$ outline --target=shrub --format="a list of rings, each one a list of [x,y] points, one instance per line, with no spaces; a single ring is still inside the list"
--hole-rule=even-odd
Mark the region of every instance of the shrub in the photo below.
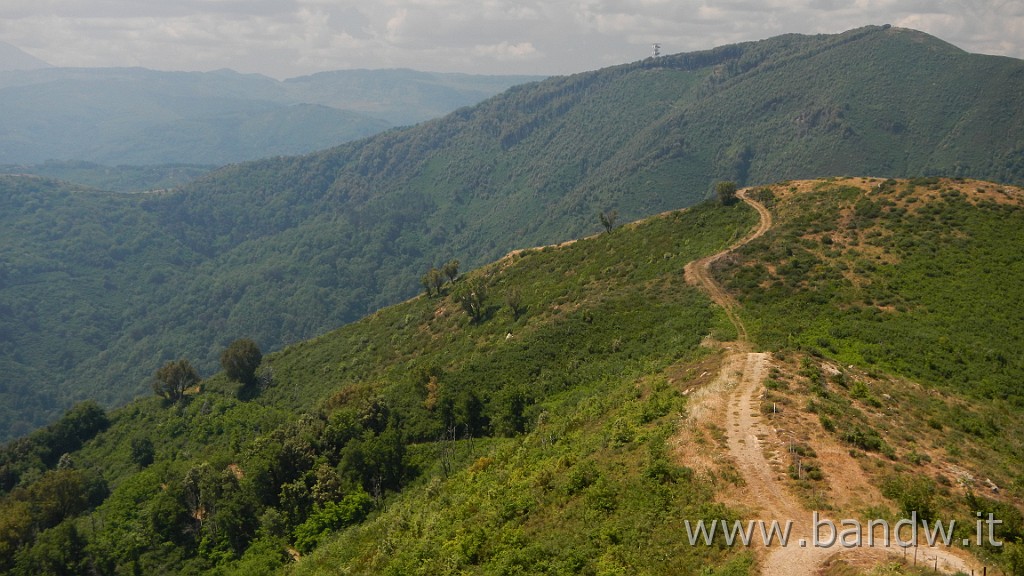
[[[317,506],[305,522],[296,527],[294,531],[296,548],[301,552],[306,553],[311,551],[334,531],[359,522],[366,518],[373,506],[373,500],[366,492],[359,490],[345,496],[340,502],[328,502]]]
[[[920,519],[931,520],[934,515],[935,485],[930,479],[918,476],[901,475],[888,478],[882,485],[882,494],[898,503],[903,513],[908,517],[915,511]]]

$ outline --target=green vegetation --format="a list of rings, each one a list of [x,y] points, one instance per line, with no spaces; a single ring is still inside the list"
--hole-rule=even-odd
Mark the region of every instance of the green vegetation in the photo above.
[[[1019,353],[1024,341],[1021,322],[1014,311],[1024,309],[1024,269],[1019,262],[1024,216],[1018,191],[991,184],[933,179],[821,183],[815,191],[790,195],[780,201],[785,185],[775,187],[777,224],[769,234],[739,251],[741,256],[720,272],[739,297],[755,338],[768,348],[799,348],[838,359],[841,363],[873,367],[974,396],[1024,406],[1019,384],[1024,378],[1024,364]]]
[[[992,506],[978,503],[976,491],[1010,496],[1017,503],[1024,488],[1020,411],[1024,405],[1019,389],[1024,373],[1019,351],[1024,333],[1016,311],[1024,309],[1024,269],[1019,265],[1024,195],[1019,188],[959,179],[922,178],[909,180],[847,179],[784,183],[755,191],[754,195],[771,203],[775,225],[765,236],[746,245],[715,271],[741,303],[741,314],[754,341],[785,357],[797,350],[802,357],[797,388],[783,381],[771,386],[773,397],[804,393],[806,410],[817,414],[821,427],[850,448],[876,476],[883,493],[902,514],[917,510],[919,517],[956,517],[958,522],[970,527],[977,513]],[[1016,547],[974,549],[986,562],[1013,568]],[[1011,525],[1021,513],[1009,503],[1000,512]],[[1016,543],[1015,527],[999,533],[1005,542]]]
[[[732,205],[739,201],[737,197],[737,187],[734,181],[723,181],[716,184],[716,195],[719,202],[724,205]]]
[[[683,521],[738,518],[739,513],[714,502],[716,491],[733,482],[727,471],[697,474],[675,451],[692,384],[684,377],[716,362],[702,342],[737,337],[725,314],[681,277],[686,263],[731,244],[753,227],[757,214],[745,205],[708,201],[686,211],[670,213],[568,244],[519,251],[461,276],[453,262],[436,269],[439,288],[314,339],[263,356],[252,341],[238,340],[222,353],[250,358],[244,372],[259,377],[259,394],[241,394],[245,381],[225,371],[188,388],[174,403],[150,396],[107,414],[96,403],[81,405],[54,424],[0,451],[0,540],[7,574],[31,574],[59,565],[106,573],[145,572],[244,574],[575,573],[688,574],[712,565],[717,573],[750,574],[755,556],[741,548],[689,546]],[[1006,285],[1016,267],[1009,258],[1021,191],[978,181],[844,179],[785,183],[753,192],[771,205],[776,223],[764,238],[745,246],[715,270],[740,301],[749,334],[777,350],[760,408],[765,417],[826,431],[858,461],[886,498],[871,509],[881,519],[916,511],[921,518],[955,518],[968,539],[976,512],[995,513],[1007,521],[996,534],[1010,544],[975,550],[989,565],[1015,569],[1024,519],[1015,505],[1023,489],[1020,412],[1013,395],[971,383],[973,367],[963,366],[949,380],[924,378],[902,369],[930,353],[906,344],[871,362],[848,354],[868,338],[857,327],[868,307],[885,313],[871,330],[887,335],[889,320],[907,314],[907,331],[981,340],[971,326],[995,325],[1008,308]],[[919,249],[938,267],[959,249],[991,272],[971,278],[972,294],[957,296],[977,316],[951,315],[918,294],[942,289],[938,280],[909,292],[901,278]],[[791,484],[820,510],[828,505],[830,459],[796,432],[785,461]],[[832,332],[816,331],[823,316]]]
[[[188,360],[180,359],[165,364],[158,370],[154,376],[153,390],[157,395],[171,403],[180,402],[184,397],[187,390],[199,384],[200,378],[197,372]]]
[[[37,165],[0,165],[0,173],[15,175],[31,175],[74,183],[94,189],[128,193],[158,190],[165,190],[182,186],[218,167],[213,165],[170,164],[139,166],[121,165],[115,167],[80,161],[57,161],[51,160]]]
[[[618,217],[618,213],[615,209],[610,211],[603,211],[599,213],[599,220],[606,233],[611,232],[615,225]]]
[[[583,237],[603,229],[595,214],[614,206],[623,222],[693,204],[714,194],[714,182],[733,181],[739,186],[818,174],[968,175],[1013,182],[1024,182],[1019,141],[1024,112],[1014,99],[1021,91],[1020,60],[966,54],[931,37],[906,30],[870,27],[835,35],[785,37],[645,61],[521,86],[443,118],[306,156],[271,159],[226,167],[174,191],[126,196],[84,191],[38,178],[0,177],[0,240],[7,249],[0,257],[0,366],[8,375],[0,404],[0,438],[13,438],[54,420],[78,399],[94,398],[111,407],[146,392],[146,379],[165,361],[188,357],[202,375],[216,371],[219,353],[235,338],[251,337],[269,351],[318,335],[417,293],[422,272],[456,257],[469,269],[499,258],[512,249]],[[488,306],[502,305],[500,294]]]
[[[733,517],[732,512],[710,502],[713,486],[672,461],[667,446],[686,401],[664,372],[708,353],[699,344],[708,333],[730,338],[732,326],[701,292],[682,281],[682,266],[733,241],[752,226],[756,216],[748,207],[705,204],[561,247],[526,250],[456,279],[450,291],[387,308],[339,330],[263,357],[260,370],[273,370],[273,379],[258,395],[243,399],[226,372],[189,387],[172,404],[155,397],[140,399],[108,415],[92,403],[2,452],[6,485],[0,501],[0,537],[6,573],[27,575],[61,564],[104,573],[276,573],[291,561],[290,549],[304,557],[295,569],[383,573],[434,572],[447,562],[472,572],[525,569],[533,573],[573,573],[611,570],[675,575],[711,563],[742,572],[752,557],[723,547],[692,547],[680,540],[683,518]],[[461,310],[462,287],[487,295],[476,318]],[[62,486],[74,487],[75,498],[51,510],[46,495]],[[168,364],[167,372],[191,375],[185,361]],[[518,299],[518,314],[498,303]],[[62,440],[73,429],[78,446]]]
[[[256,384],[257,379],[256,372],[262,360],[262,354],[257,344],[252,339],[240,339],[231,343],[220,355],[221,366],[228,379],[250,386]]]

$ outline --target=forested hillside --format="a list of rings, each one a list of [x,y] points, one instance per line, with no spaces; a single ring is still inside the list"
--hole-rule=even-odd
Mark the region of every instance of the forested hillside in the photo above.
[[[745,203],[710,201],[557,246],[518,250],[477,270],[447,273],[414,298],[312,339],[257,358],[243,371],[224,354],[225,371],[201,380],[188,379],[179,394],[154,395],[109,412],[92,402],[81,403],[55,423],[0,449],[0,573],[353,574],[688,574],[758,574],[772,558],[764,548],[688,541],[686,522],[758,518],[762,491],[744,473],[731,445],[751,441],[776,490],[795,495],[796,514],[817,510],[835,517],[897,519],[914,512],[960,525],[946,558],[1017,575],[1024,559],[1024,460],[1016,385],[1024,370],[1004,352],[1022,337],[1014,286],[1024,285],[1024,269],[1005,258],[1022,244],[1006,231],[1021,229],[1024,189],[972,180],[851,178],[785,182],[749,191],[769,208],[763,237],[747,241],[759,215]],[[888,551],[826,550],[820,564],[789,565],[795,573],[861,573],[876,564],[896,573],[925,574],[896,548]],[[751,341],[706,294],[683,278],[688,263],[718,253],[713,275],[728,289]],[[766,368],[748,391],[736,379],[735,355],[748,356],[746,346],[757,346]],[[973,545],[975,517],[989,512],[1004,522],[992,533],[1004,546]],[[758,418],[766,426],[763,439],[731,426],[735,414]],[[957,254],[972,261],[958,278]],[[184,363],[171,361],[161,372],[162,379]]]
[[[207,375],[215,368],[217,351],[236,337],[251,337],[268,351],[319,334],[416,293],[426,270],[456,258],[466,267],[478,266],[515,248],[576,238],[601,229],[599,213],[625,221],[693,204],[706,197],[716,179],[751,184],[812,175],[861,173],[888,176],[973,176],[1013,183],[1023,182],[1024,62],[970,54],[917,31],[870,26],[838,35],[790,36],[661,58],[515,87],[480,104],[439,119],[306,156],[277,158],[226,167],[176,191],[117,198],[94,192],[69,193],[39,179],[0,180],[7,203],[0,220],[16,249],[1,254],[8,273],[2,288],[3,302],[26,301],[46,312],[26,323],[21,308],[11,307],[2,361],[16,368],[8,390],[37,389],[41,404],[13,405],[0,433],[11,436],[48,421],[73,399],[97,398],[110,405],[147,391],[146,379],[166,360],[187,356]],[[69,244],[94,245],[84,257]]]
[[[48,161],[41,164],[28,165],[20,164],[0,165],[0,174],[28,176],[36,176],[76,184],[80,187],[93,188],[100,190],[130,193],[163,190],[180,187],[220,167],[216,165],[175,164],[145,165],[126,165],[110,166],[84,161]]]

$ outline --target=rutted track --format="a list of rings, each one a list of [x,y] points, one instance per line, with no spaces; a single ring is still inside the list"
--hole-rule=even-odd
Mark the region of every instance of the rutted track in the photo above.
[[[787,546],[762,547],[761,574],[765,576],[811,576],[818,573],[823,564],[834,555],[855,556],[863,560],[882,562],[891,554],[900,554],[903,550],[896,548],[826,548],[813,546],[811,514],[792,494],[765,456],[762,442],[773,434],[760,415],[759,396],[769,363],[769,354],[751,351],[747,330],[737,312],[739,305],[712,276],[710,269],[713,264],[740,247],[764,235],[773,225],[772,215],[765,206],[749,197],[747,189],[738,192],[737,196],[759,212],[760,222],[755,231],[719,253],[689,263],[685,268],[685,281],[702,287],[714,302],[721,306],[737,331],[737,342],[729,344],[718,378],[727,388],[725,427],[728,452],[744,482],[735,503],[760,513],[758,520],[769,522],[776,520],[782,524],[792,520],[791,538]],[[927,547],[922,552],[924,561],[946,571],[970,573],[972,566],[952,551]]]

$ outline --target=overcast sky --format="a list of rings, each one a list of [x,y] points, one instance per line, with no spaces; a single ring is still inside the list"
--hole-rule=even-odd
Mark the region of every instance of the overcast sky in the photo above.
[[[889,24],[923,30],[969,51],[1024,58],[1024,0],[360,0],[1,0],[0,5],[0,38],[57,67],[138,66],[163,70],[209,70],[226,68],[284,78],[335,69],[404,67],[432,71],[509,74],[567,74],[638,60],[650,55],[652,42],[660,43],[664,54],[706,49],[728,43],[761,39],[784,33],[834,33],[869,24]]]

